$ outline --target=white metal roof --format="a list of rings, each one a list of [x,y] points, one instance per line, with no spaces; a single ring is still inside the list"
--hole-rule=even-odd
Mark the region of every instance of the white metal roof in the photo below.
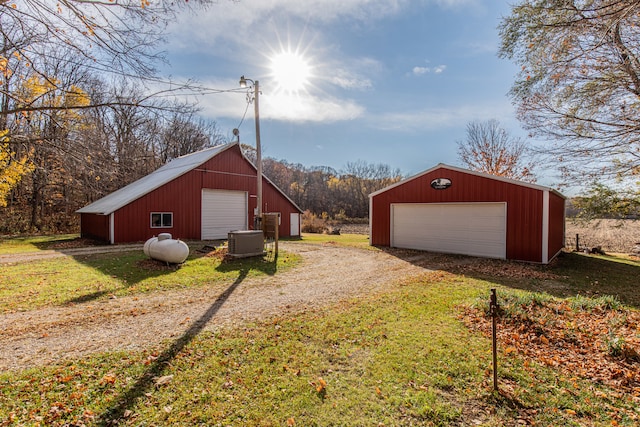
[[[76,211],[78,213],[87,213],[104,215],[108,215],[150,192],[175,179],[180,176],[201,165],[218,154],[239,143],[234,142],[229,144],[209,148],[173,159],[152,173],[94,202]]]
[[[498,176],[476,171],[468,170],[463,168],[452,166],[442,163],[441,163],[431,168],[379,190],[370,194],[369,197],[373,197],[379,194],[401,185],[407,182],[418,178],[440,168],[461,172],[477,176],[513,184],[534,189],[553,192],[563,198],[567,198],[555,189],[554,189],[536,184],[526,182]]]

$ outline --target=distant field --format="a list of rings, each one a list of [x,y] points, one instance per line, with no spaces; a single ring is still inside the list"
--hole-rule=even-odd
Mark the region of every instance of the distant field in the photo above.
[[[579,234],[580,244],[581,247],[587,247],[591,248],[601,246],[604,251],[626,253],[630,252],[634,245],[640,242],[640,221],[636,220],[613,220],[607,219],[597,220],[586,223],[576,221],[568,219],[566,223],[566,242],[567,247],[575,247],[576,234]]]
[[[640,221],[634,220],[610,220],[606,219],[588,222],[589,223],[577,222],[569,218],[566,223],[566,244],[568,248],[575,248],[576,233],[579,235],[580,243],[580,247],[587,247],[591,248],[601,246],[604,251],[626,253],[628,253],[634,245],[640,241]],[[342,233],[355,234],[369,234],[369,224],[343,224],[335,227],[340,228]]]

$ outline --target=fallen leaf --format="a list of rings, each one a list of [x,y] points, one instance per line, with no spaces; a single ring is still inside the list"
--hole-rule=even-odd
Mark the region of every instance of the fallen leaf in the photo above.
[[[112,374],[106,374],[101,380],[100,384],[114,384],[116,380],[116,376]]]
[[[160,377],[159,377],[154,380],[154,382],[156,386],[160,386],[165,385],[171,382],[174,376],[175,375],[168,375]]]

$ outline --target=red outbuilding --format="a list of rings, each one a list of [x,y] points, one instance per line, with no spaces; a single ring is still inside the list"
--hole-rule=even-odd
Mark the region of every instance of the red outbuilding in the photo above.
[[[226,239],[229,231],[251,229],[254,222],[254,213],[257,206],[257,169],[242,153],[238,142],[210,148],[174,159],[152,173],[78,210],[81,216],[81,236],[116,243],[144,241],[160,233],[171,233],[174,238],[200,240]],[[300,236],[300,219],[301,209],[268,179],[263,176],[263,213],[278,213],[280,218],[279,235],[283,237]]]
[[[384,246],[533,262],[546,264],[564,248],[565,197],[557,191],[547,187],[440,164],[435,167],[378,191],[370,194],[370,245]]]

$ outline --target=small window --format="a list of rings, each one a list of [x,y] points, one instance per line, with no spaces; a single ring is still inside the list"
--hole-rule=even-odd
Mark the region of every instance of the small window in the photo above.
[[[171,228],[173,224],[173,213],[169,212],[168,213],[164,212],[151,212],[151,228]]]

